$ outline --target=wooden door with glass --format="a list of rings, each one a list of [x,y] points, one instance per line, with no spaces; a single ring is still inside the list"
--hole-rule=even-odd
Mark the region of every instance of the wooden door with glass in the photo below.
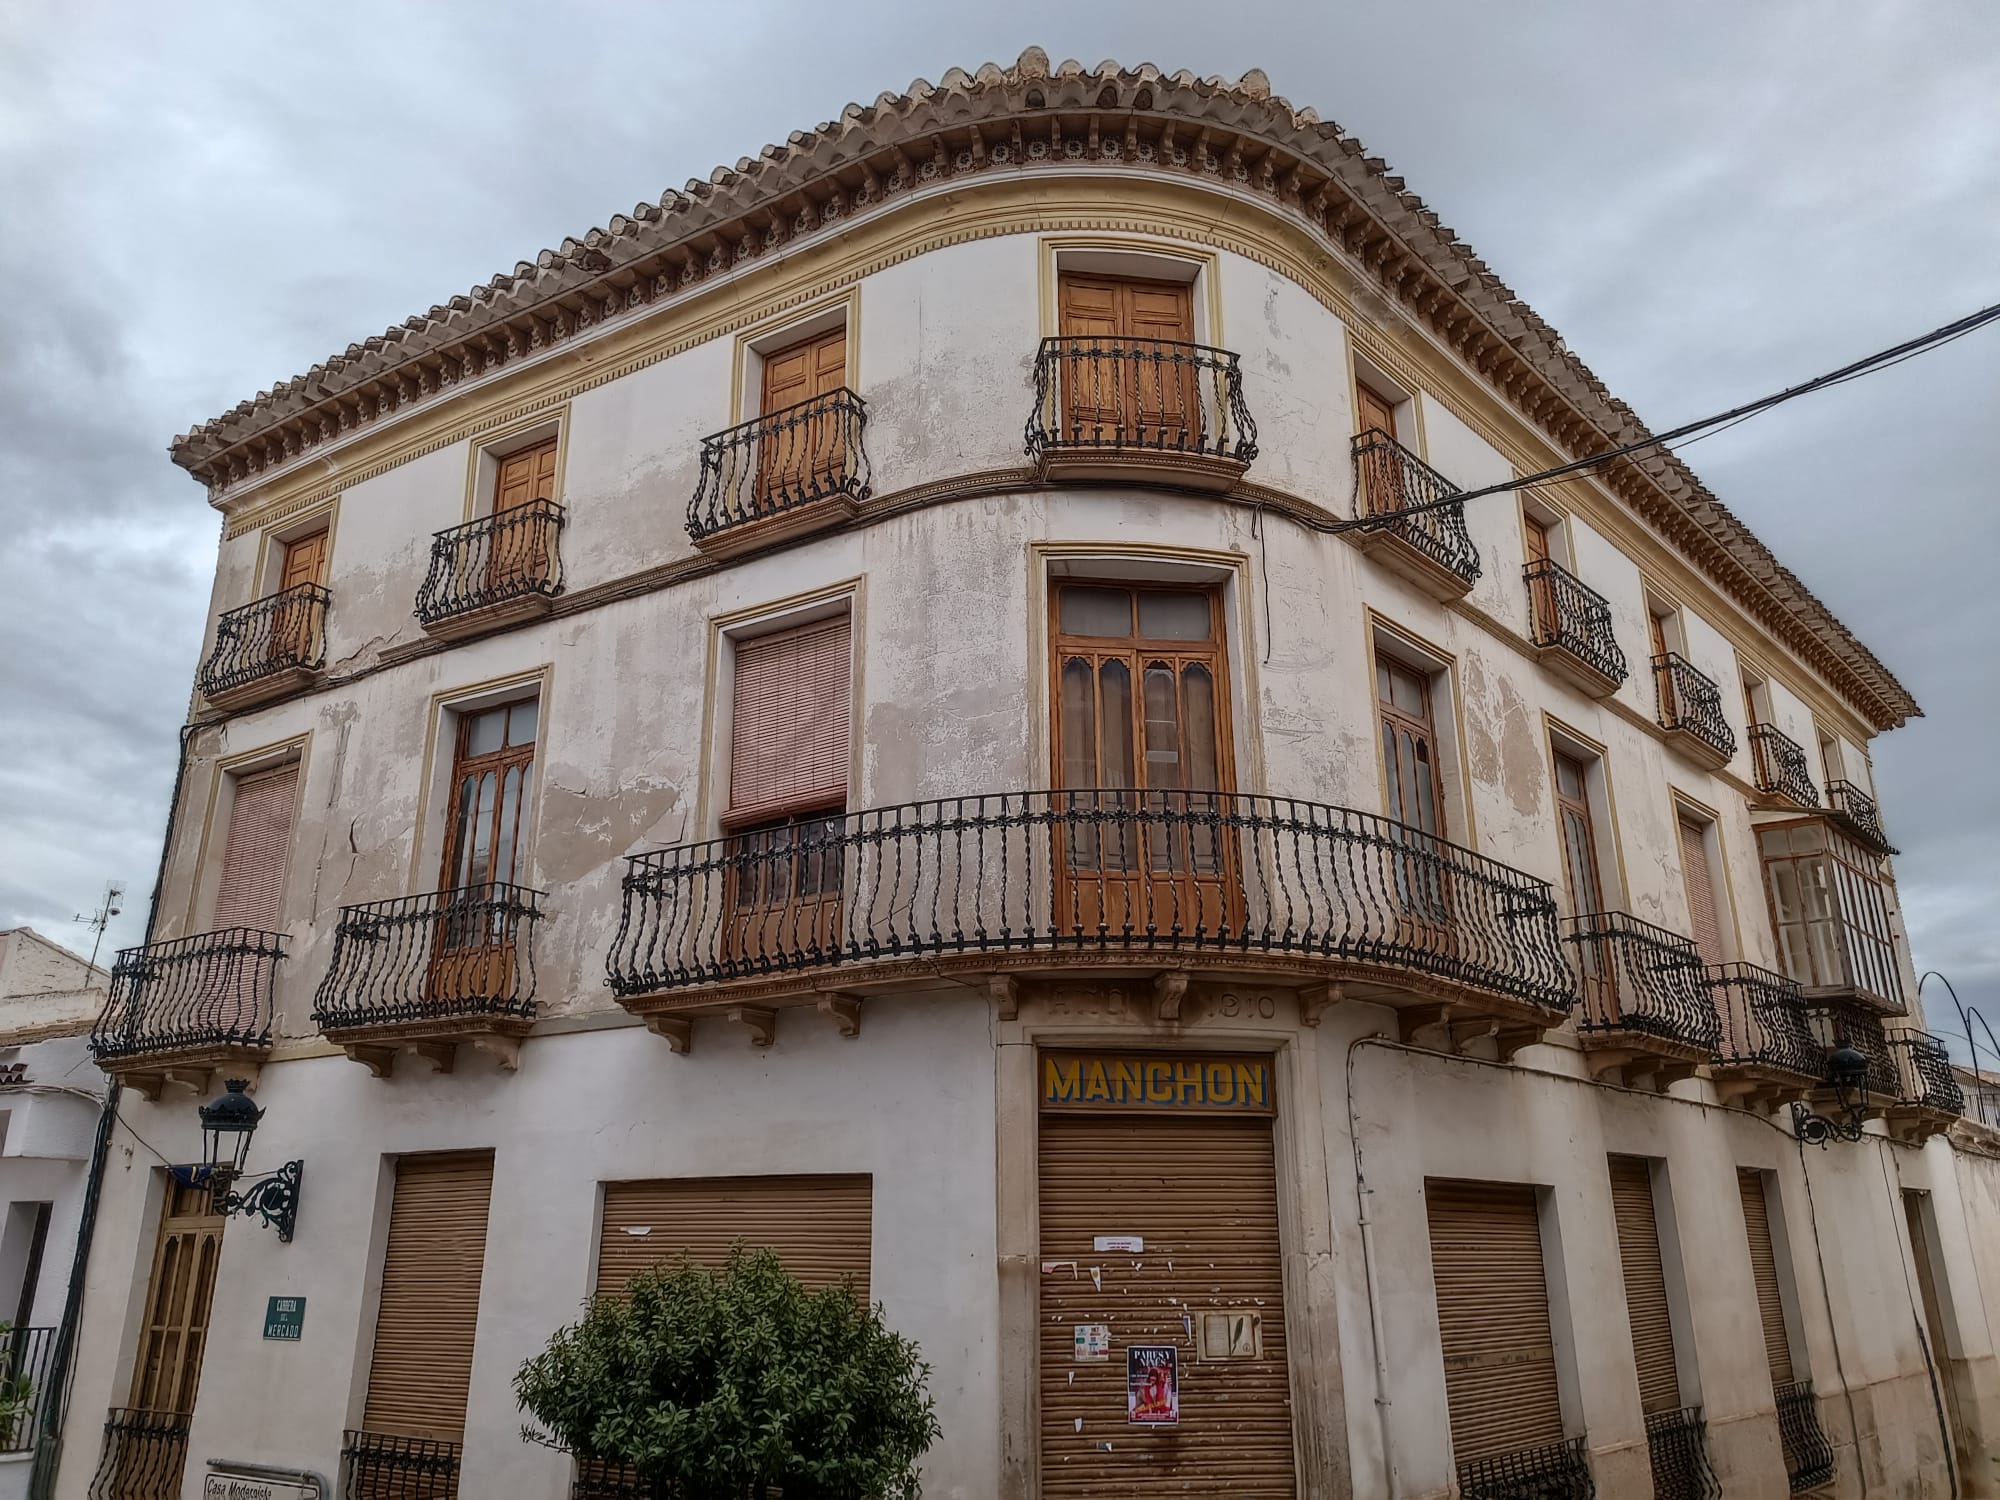
[[[1059,281],[1059,322],[1062,339],[1062,437],[1065,444],[1190,449],[1204,443],[1198,374],[1194,361],[1192,288],[1191,284],[1068,274]]]
[[[1053,621],[1058,850],[1054,924],[1059,933],[1075,940],[1147,941],[1242,932],[1244,908],[1233,808],[1224,628],[1219,591],[1161,586],[1066,583],[1056,589]]]
[[[1387,815],[1396,826],[1390,833],[1392,876],[1400,944],[1447,956],[1457,952],[1457,933],[1447,855],[1441,846],[1447,835],[1442,776],[1434,716],[1432,674],[1393,657],[1379,654],[1376,661],[1378,727],[1383,751]]]
[[[1404,509],[1406,501],[1402,467],[1394,451],[1384,451],[1378,444],[1363,461],[1362,499],[1366,514],[1381,515]],[[1371,433],[1377,433],[1391,445],[1398,442],[1396,403],[1365,383],[1356,383],[1358,427],[1364,439]]]
[[[512,992],[514,935],[507,894],[498,888],[517,884],[524,869],[524,821],[531,804],[538,719],[538,699],[459,714],[441,878],[441,910],[426,984],[428,999],[453,1006],[491,1000]]]
[[[1555,802],[1566,885],[1572,913],[1589,935],[1578,946],[1589,1019],[1601,1025],[1616,1018],[1618,1008],[1607,937],[1589,920],[1601,914],[1604,904],[1589,790],[1589,769],[1582,760],[1559,750],[1554,753]]]

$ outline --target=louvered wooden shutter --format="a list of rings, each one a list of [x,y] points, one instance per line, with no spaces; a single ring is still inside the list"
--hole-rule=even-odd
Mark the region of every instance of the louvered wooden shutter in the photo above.
[[[736,1240],[756,1248],[774,1248],[789,1271],[811,1290],[848,1282],[861,1302],[869,1301],[872,1222],[872,1179],[864,1174],[634,1181],[606,1183],[597,1282],[598,1295],[619,1295],[633,1276],[688,1252],[703,1266],[721,1266]]]
[[[1774,1387],[1791,1384],[1794,1375],[1762,1173],[1748,1169],[1738,1169],[1739,1188],[1767,1358]]]
[[[850,749],[851,652],[849,619],[844,616],[738,644],[729,815],[736,824],[793,813],[845,806]]]
[[[288,765],[279,769],[240,778],[236,784],[212,926],[217,929],[239,927],[275,932],[281,925],[283,885],[289,853],[296,797],[297,765]]]
[[[327,556],[328,531],[321,530],[286,544],[284,553],[280,584],[280,589],[288,589],[295,586],[323,582]]]
[[[1682,865],[1695,941],[1705,964],[1719,964],[1725,961],[1711,869],[1708,858],[1704,826],[1684,817],[1677,819]]]
[[[499,461],[496,475],[493,510],[499,512],[540,499],[552,498],[558,445],[556,439],[552,438]]]
[[[493,1174],[493,1156],[489,1151],[405,1157],[398,1165],[363,1425],[370,1431],[453,1441],[463,1440]]]
[[[1291,1496],[1294,1488],[1282,1273],[1271,1124],[1267,1119],[1049,1116],[1040,1125],[1040,1292],[1041,1494],[1045,1500],[1137,1495]],[[1147,1429],[1127,1423],[1125,1350],[1132,1344],[1173,1344],[1178,1350],[1182,1410],[1178,1426]],[[1222,1309],[1249,1309],[1261,1314],[1262,1357],[1201,1364],[1187,1318]],[[1099,1364],[1074,1361],[1074,1328],[1080,1324],[1106,1324],[1110,1334],[1109,1359]],[[1143,1253],[1095,1252],[1095,1235],[1141,1234]]]
[[[1642,1158],[1614,1156],[1609,1159],[1609,1173],[1626,1300],[1643,1409],[1647,1414],[1680,1407],[1680,1387],[1649,1162]]]
[[[1527,1186],[1430,1180],[1425,1187],[1453,1451],[1456,1463],[1561,1441],[1564,1436],[1535,1190]]]

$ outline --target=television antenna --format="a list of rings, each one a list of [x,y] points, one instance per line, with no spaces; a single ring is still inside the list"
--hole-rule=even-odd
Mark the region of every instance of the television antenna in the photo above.
[[[107,882],[104,895],[94,912],[77,914],[72,920],[90,927],[95,933],[90,959],[90,966],[94,969],[104,933],[111,921],[121,914],[125,887],[121,882]]]

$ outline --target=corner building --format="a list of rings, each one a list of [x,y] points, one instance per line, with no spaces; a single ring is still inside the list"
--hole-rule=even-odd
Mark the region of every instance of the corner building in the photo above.
[[[928,1358],[944,1437],[925,1462],[927,1496],[1738,1496],[1993,1493],[1996,1176],[1939,1045],[1923,1034],[1868,746],[1918,710],[1889,672],[1672,456],[1461,503],[1457,495],[1632,440],[1639,423],[1377,159],[1264,83],[1050,63],[1036,51],[848,111],[385,332],[175,440],[224,522],[210,628],[151,941],[124,956],[96,1044],[130,1130],[175,1164],[202,1159],[194,1104],[243,1077],[265,1110],[249,1169],[305,1164],[293,1241],[212,1204],[143,1152],[113,1149],[90,1272],[58,1495],[197,1495],[212,1461],[317,1471],[345,1495],[613,1496],[635,1489],[522,1439],[510,1376],[585,1300],[679,1250],[771,1243],[808,1282],[850,1278]],[[1864,1129],[1822,1151],[1794,1137],[1791,1103]],[[1827,1086],[1834,1045],[1867,1057],[1866,1099]],[[265,1337],[271,1298],[305,1299],[296,1338]]]

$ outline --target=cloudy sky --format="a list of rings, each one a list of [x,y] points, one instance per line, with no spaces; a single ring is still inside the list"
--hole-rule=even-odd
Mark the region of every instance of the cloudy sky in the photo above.
[[[1229,75],[1262,66],[1278,92],[1339,122],[1394,168],[1656,428],[1705,415],[2000,300],[2000,15],[1990,0],[1760,0],[1759,4],[1421,3],[1010,0],[999,6],[767,3],[206,5],[14,0],[0,19],[0,469],[0,928],[20,922],[87,948],[73,917],[114,877],[133,892],[105,947],[139,941],[212,574],[218,519],[164,451],[173,433],[548,246],[878,93],[1022,50]],[[1876,766],[1918,960],[2000,1011],[2000,777],[1994,774],[2000,623],[2000,327],[1880,376],[1787,407],[1690,449],[1695,469],[1911,687],[1928,716],[1879,743]]]

